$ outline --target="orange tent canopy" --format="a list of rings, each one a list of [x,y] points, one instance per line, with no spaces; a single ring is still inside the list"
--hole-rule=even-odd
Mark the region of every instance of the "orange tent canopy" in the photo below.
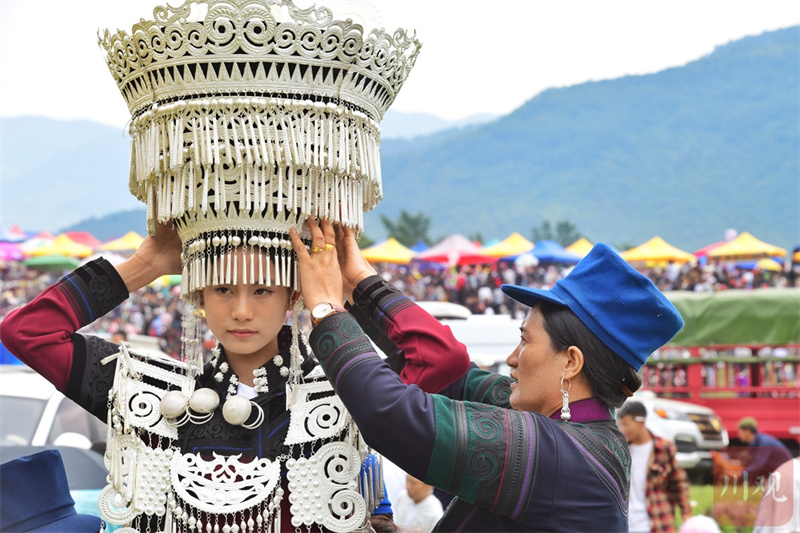
[[[620,256],[628,262],[635,263],[644,263],[651,265],[670,262],[694,262],[698,259],[692,254],[679,249],[671,245],[658,236],[656,236],[642,245],[620,253]]]
[[[502,241],[490,246],[482,248],[482,253],[495,257],[505,257],[516,256],[528,252],[534,248],[534,243],[528,240],[518,233],[514,232]]]
[[[403,245],[393,237],[369,247],[361,250],[362,255],[370,262],[376,263],[381,262],[400,264],[408,264],[415,255],[413,251]]]
[[[788,253],[785,249],[766,243],[756,238],[748,232],[743,232],[739,236],[723,245],[710,250],[707,255],[711,259],[736,259],[772,257],[784,257]]]

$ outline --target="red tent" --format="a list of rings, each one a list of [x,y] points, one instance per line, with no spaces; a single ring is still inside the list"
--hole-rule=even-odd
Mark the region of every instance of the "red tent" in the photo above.
[[[484,253],[481,248],[470,241],[462,235],[455,234],[447,237],[436,245],[417,255],[416,260],[448,264],[449,265],[459,265],[482,264],[494,263],[498,261],[498,257],[493,257]]]
[[[98,247],[102,242],[96,238],[88,232],[79,232],[73,231],[71,232],[66,232],[66,235],[72,240],[79,243],[89,247],[93,249]]]

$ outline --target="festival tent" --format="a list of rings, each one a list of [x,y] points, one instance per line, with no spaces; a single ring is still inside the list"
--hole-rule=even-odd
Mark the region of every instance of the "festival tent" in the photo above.
[[[663,264],[669,262],[685,263],[686,262],[697,262],[697,258],[692,254],[679,249],[671,245],[657,235],[645,243],[629,250],[621,252],[620,255],[624,260],[630,263],[644,263],[648,265]]]
[[[12,242],[0,242],[0,261],[18,261],[23,259],[23,251],[19,243]]]
[[[132,250],[137,250],[143,241],[145,239],[133,231],[130,232],[119,238],[105,243],[95,248],[102,251],[109,250],[119,251]]]
[[[578,255],[568,252],[563,246],[556,242],[551,240],[541,240],[536,242],[532,252],[533,256],[537,258],[540,263],[553,263],[576,264],[582,259]]]
[[[84,265],[94,260],[101,258],[101,257],[107,261],[111,264],[115,266],[127,260],[126,256],[112,252],[107,252],[103,253],[97,252],[81,260],[80,265]]]
[[[12,227],[7,230],[0,230],[0,241],[7,242],[21,242],[25,240],[30,237],[17,225],[13,225]]]
[[[582,258],[586,256],[590,252],[594,245],[584,237],[581,237],[580,239],[565,248],[566,251]]]
[[[426,243],[421,239],[420,238],[410,249],[414,252],[422,252],[428,249],[429,249],[429,247],[427,243]]]
[[[493,245],[482,247],[482,253],[495,257],[502,258],[513,258],[527,252],[531,251],[534,247],[534,243],[528,240],[518,233],[514,232],[505,239]]]
[[[498,259],[483,253],[480,247],[475,244],[462,235],[455,234],[447,237],[437,244],[424,252],[417,254],[415,260],[448,264],[449,265],[462,265],[496,263]]]
[[[705,246],[695,251],[694,255],[699,258],[707,256],[710,251],[719,247],[723,245],[729,241],[720,241]]]
[[[41,256],[33,257],[23,261],[23,264],[32,269],[43,271],[62,271],[75,269],[79,264],[79,260],[72,257],[61,255],[45,255]]]
[[[735,259],[773,257],[784,257],[788,253],[785,249],[763,242],[756,238],[748,232],[744,232],[734,239],[708,252],[707,257],[710,259]]]
[[[386,240],[369,247],[361,250],[362,255],[369,261],[373,263],[382,262],[400,264],[408,264],[415,255],[413,251],[400,243],[392,237]]]
[[[89,247],[93,249],[101,245],[101,241],[96,238],[89,232],[84,232],[73,231],[64,233],[75,242],[82,244]]]
[[[86,257],[92,254],[92,249],[89,247],[74,241],[65,234],[60,234],[50,243],[39,246],[27,252],[27,255],[37,257],[41,256],[56,255],[81,258]]]

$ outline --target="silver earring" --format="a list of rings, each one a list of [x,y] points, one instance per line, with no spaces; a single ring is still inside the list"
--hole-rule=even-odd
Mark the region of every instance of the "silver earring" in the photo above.
[[[561,419],[564,421],[569,421],[571,417],[569,406],[569,390],[571,390],[571,381],[567,378],[568,387],[565,391],[563,385],[565,377],[561,377],[560,390],[562,397]]]

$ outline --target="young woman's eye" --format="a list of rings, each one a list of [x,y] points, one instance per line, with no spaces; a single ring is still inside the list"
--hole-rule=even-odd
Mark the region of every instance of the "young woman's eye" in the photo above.
[[[230,291],[231,290],[227,287],[221,286],[215,288],[215,292],[216,292],[219,294],[228,294]]]
[[[255,294],[260,296],[261,295],[266,295],[272,293],[272,290],[265,288],[262,287],[255,290]]]

